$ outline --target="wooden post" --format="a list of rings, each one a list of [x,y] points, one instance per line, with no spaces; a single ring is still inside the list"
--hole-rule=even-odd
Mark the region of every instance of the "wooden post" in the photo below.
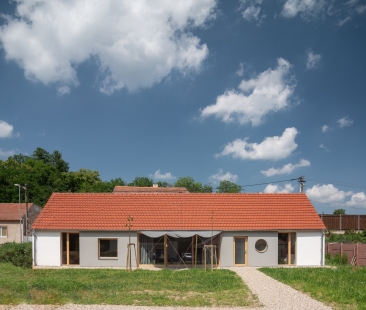
[[[68,267],[70,263],[70,257],[69,253],[70,255],[69,246],[69,233],[66,233],[66,254],[67,258],[66,259]]]
[[[356,246],[356,251],[355,255],[356,257],[356,261],[355,266],[358,266],[358,254],[359,248],[359,244],[357,241]]]
[[[340,247],[340,255],[342,258],[343,250],[343,242],[341,242]]]
[[[197,250],[198,244],[198,236],[196,233],[195,248],[195,267],[196,269],[197,262],[197,258],[198,248]]]
[[[205,245],[203,249],[204,255],[204,271],[206,271],[206,249]]]
[[[167,234],[165,234],[164,237],[164,267],[167,267],[168,263],[168,245]]]
[[[288,259],[287,257],[288,261],[288,265],[291,265],[291,233],[288,233]]]
[[[194,266],[194,257],[195,253],[194,242],[194,236],[192,236],[191,239],[191,255],[192,253],[191,258],[191,266]]]

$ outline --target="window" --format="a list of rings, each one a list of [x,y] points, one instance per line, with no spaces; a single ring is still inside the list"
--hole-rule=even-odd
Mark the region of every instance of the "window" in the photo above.
[[[255,248],[258,252],[262,253],[266,251],[268,247],[268,246],[267,242],[263,239],[258,239],[260,240],[257,240],[255,244]]]
[[[7,228],[6,226],[2,226],[2,228],[0,225],[0,237],[5,237],[3,238],[7,237]]]
[[[102,259],[118,258],[118,254],[117,247],[118,244],[117,239],[98,239],[99,245],[99,258]]]

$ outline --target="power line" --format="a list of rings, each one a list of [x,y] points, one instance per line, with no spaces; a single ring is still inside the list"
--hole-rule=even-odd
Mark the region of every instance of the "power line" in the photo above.
[[[296,181],[300,179],[301,178],[296,178],[292,179],[278,181],[275,181],[263,183],[254,184],[242,185],[236,185],[239,186],[242,188],[254,186],[267,185],[277,183],[287,182]],[[218,187],[214,187],[211,189],[218,189]]]
[[[365,208],[359,207],[350,206],[343,204],[336,204],[323,202],[310,199],[311,202],[314,202],[323,204],[328,205],[332,207],[345,207],[355,209],[360,209],[365,210]]]
[[[329,182],[333,184],[340,185],[347,187],[352,187],[357,188],[366,189],[366,185],[362,185],[358,184],[344,182],[334,181],[325,179],[315,178],[309,178],[307,177],[308,180],[312,180],[313,181],[325,183],[325,182]]]

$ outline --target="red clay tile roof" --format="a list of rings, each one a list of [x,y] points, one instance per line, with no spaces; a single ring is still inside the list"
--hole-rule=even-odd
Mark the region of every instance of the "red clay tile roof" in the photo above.
[[[124,186],[115,186],[113,192],[116,193],[162,193],[160,192],[167,193],[189,193],[189,191],[184,187],[144,187]]]
[[[167,194],[156,193],[152,194],[111,194],[89,193],[53,193],[33,225],[32,229],[57,230],[127,230],[126,223],[129,215],[134,218],[132,230],[211,230],[213,225],[214,230],[311,230],[326,229],[313,206],[305,194]],[[211,218],[213,213],[213,224]]]
[[[19,210],[19,203],[0,203],[0,220],[13,221],[19,221],[21,216],[25,215],[26,209],[26,205],[25,203],[21,203],[21,210]],[[28,203],[28,208],[32,207],[32,203]]]

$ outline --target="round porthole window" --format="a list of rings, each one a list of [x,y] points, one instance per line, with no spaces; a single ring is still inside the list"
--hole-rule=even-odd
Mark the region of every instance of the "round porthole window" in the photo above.
[[[258,252],[262,253],[266,251],[268,247],[268,246],[267,242],[263,239],[258,239],[260,240],[257,240],[255,244],[255,248]]]

